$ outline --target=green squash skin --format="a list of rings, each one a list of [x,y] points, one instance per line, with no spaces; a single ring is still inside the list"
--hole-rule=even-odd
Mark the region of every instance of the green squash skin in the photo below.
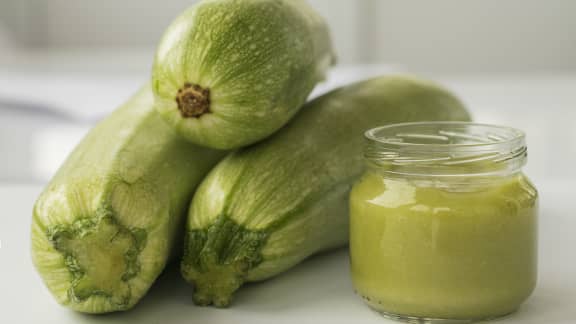
[[[265,280],[287,270],[313,254],[345,245],[348,241],[348,196],[351,186],[364,171],[363,150],[363,132],[371,128],[387,124],[412,121],[457,120],[466,121],[471,118],[457,98],[433,83],[406,76],[388,76],[360,82],[331,92],[307,104],[299,115],[283,129],[268,139],[250,147],[232,153],[216,166],[198,188],[190,208],[181,270],[184,278],[194,286],[194,302],[203,305],[228,306],[234,292],[245,282]]]
[[[88,313],[104,313],[129,309],[141,299],[163,269],[182,230],[188,204],[196,186],[216,163],[224,156],[224,152],[196,146],[181,138],[154,111],[151,87],[147,85],[125,104],[96,126],[83,140],[65,162],[37,200],[33,212],[31,240],[33,261],[45,284],[59,303],[77,311]]]
[[[287,123],[299,111],[316,84],[324,79],[328,69],[336,62],[327,25],[304,0],[204,0],[187,10],[172,23],[165,33],[158,48],[152,73],[152,82],[158,110],[162,117],[184,137],[196,144],[221,149],[239,148],[266,138]],[[209,111],[198,117],[183,117],[176,99],[186,83],[209,90]]]

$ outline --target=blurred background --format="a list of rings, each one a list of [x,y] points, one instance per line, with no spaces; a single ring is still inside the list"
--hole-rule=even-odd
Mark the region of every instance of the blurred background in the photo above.
[[[335,86],[377,74],[396,72],[416,73],[442,82],[455,91],[470,107],[478,121],[504,124],[521,128],[529,132],[530,172],[536,179],[576,177],[571,164],[576,153],[576,17],[576,0],[531,1],[515,0],[495,0],[473,1],[447,0],[425,1],[357,0],[351,1],[309,0],[328,21],[338,50],[340,65],[316,94]],[[148,77],[155,46],[165,28],[178,13],[196,1],[190,0],[111,0],[89,1],[59,0],[0,0],[0,181],[10,183],[41,183],[47,181],[68,153],[92,125],[120,104]]]

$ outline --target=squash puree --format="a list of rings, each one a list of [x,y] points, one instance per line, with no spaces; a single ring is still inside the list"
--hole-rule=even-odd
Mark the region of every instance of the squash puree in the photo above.
[[[430,184],[426,185],[405,179],[401,180],[386,178],[375,171],[368,171],[355,186],[350,197],[351,219],[351,267],[353,282],[356,290],[374,310],[396,315],[448,319],[481,319],[501,316],[515,311],[534,289],[536,281],[537,225],[537,192],[527,178],[520,173],[491,182],[487,185],[466,185],[466,191]]]

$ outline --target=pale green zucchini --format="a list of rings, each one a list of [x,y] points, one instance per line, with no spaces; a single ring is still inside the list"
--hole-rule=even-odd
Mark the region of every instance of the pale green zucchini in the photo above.
[[[324,78],[328,69],[335,61],[328,28],[323,19],[303,0],[204,0],[187,10],[172,23],[161,40],[156,56],[152,76],[158,112],[184,137],[197,144],[210,147],[225,149],[237,148],[266,138],[288,122],[301,107],[316,84]]]
[[[430,82],[403,76],[391,76],[369,80],[338,89],[307,104],[299,115],[283,129],[265,141],[231,154],[216,166],[202,183],[196,193],[190,209],[181,270],[184,278],[194,286],[194,300],[197,304],[223,306],[228,305],[234,292],[245,282],[263,280],[283,272],[312,254],[346,244],[348,239],[348,194],[352,184],[364,170],[362,155],[364,131],[373,127],[398,122],[444,120],[469,120],[469,115],[458,99],[442,88]]]
[[[195,187],[225,153],[196,146],[181,138],[159,117],[153,108],[153,97],[150,86],[145,86],[133,98],[90,131],[65,162],[37,200],[33,211],[32,232],[32,251],[33,261],[44,282],[58,302],[75,310],[88,313],[100,313],[124,310],[132,307],[146,292],[164,267],[177,237],[182,234],[184,216]]]

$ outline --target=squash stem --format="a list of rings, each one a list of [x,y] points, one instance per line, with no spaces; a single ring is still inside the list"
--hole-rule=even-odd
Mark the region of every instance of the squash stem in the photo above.
[[[206,228],[189,231],[186,235],[184,247],[184,254],[181,266],[181,272],[184,278],[195,287],[194,302],[199,305],[213,305],[219,307],[225,307],[229,305],[234,293],[246,280],[247,274],[262,262],[261,250],[268,238],[268,234],[262,231],[256,231],[248,229],[243,225],[237,223],[226,215],[222,215],[214,219],[211,225]]]
[[[179,89],[176,97],[176,101],[178,105],[178,108],[183,118],[198,118],[205,114],[210,112],[210,90],[202,87],[196,84],[187,83],[184,84],[183,88]]]
[[[138,257],[146,242],[146,231],[142,229],[129,229],[119,224],[109,212],[100,209],[95,217],[83,218],[79,219],[70,225],[56,225],[48,228],[47,233],[48,239],[54,248],[62,254],[66,266],[71,276],[71,281],[68,296],[71,300],[78,303],[83,302],[94,296],[106,297],[120,309],[127,309],[131,302],[131,279],[135,278],[141,270]]]
[[[231,302],[234,292],[243,284],[246,273],[240,269],[240,265],[228,265],[216,266],[205,272],[197,272],[190,268],[183,268],[182,272],[185,279],[193,284],[194,288],[193,300],[195,304],[202,306],[207,306],[212,305],[218,307],[227,307]]]

